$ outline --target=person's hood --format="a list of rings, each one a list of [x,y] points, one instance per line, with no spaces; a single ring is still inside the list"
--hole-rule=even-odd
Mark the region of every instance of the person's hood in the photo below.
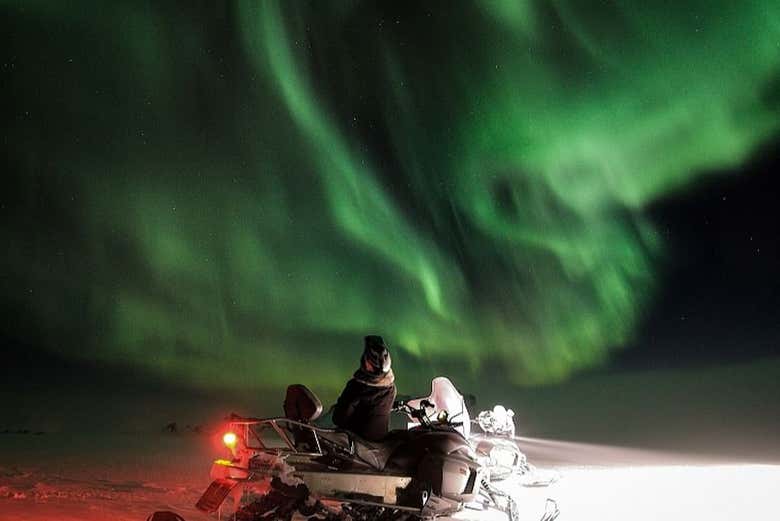
[[[366,385],[374,387],[389,387],[394,385],[394,374],[391,368],[387,373],[371,374],[361,368],[354,373],[353,378],[357,381]]]

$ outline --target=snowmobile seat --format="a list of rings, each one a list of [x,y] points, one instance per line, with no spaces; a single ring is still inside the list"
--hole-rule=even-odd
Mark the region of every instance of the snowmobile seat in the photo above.
[[[298,422],[307,424],[314,421],[321,415],[323,407],[321,402],[314,393],[301,383],[288,386],[283,406],[286,418]],[[292,436],[296,449],[304,451],[317,451],[317,445],[314,433],[309,429],[295,425],[291,425],[287,427]]]
[[[391,454],[398,444],[395,439],[386,439],[379,442],[373,442],[361,439],[353,434],[351,434],[356,456],[377,470],[383,470]]]
[[[344,454],[349,452],[351,444],[350,441],[350,435],[348,432],[340,430],[319,430],[318,434],[322,443],[322,447],[325,452],[332,452]]]
[[[382,470],[393,450],[397,445],[392,436],[380,442],[372,442],[362,439],[348,431],[338,429],[333,431],[317,430],[326,452],[329,446],[342,453],[353,451],[356,456],[365,463],[378,470]],[[299,383],[288,386],[284,403],[285,417],[291,420],[307,424],[317,419],[322,413],[322,404],[315,394],[304,385]],[[306,451],[316,451],[317,445],[313,431],[300,426],[290,425],[288,429],[292,435],[296,449]]]
[[[328,445],[338,447],[337,451],[342,454],[351,453],[357,460],[381,472],[385,467],[388,460],[398,446],[404,442],[407,435],[406,431],[391,431],[386,438],[380,441],[369,441],[361,438],[350,431],[342,430],[319,432],[321,440],[325,442],[326,450]]]
[[[323,408],[322,403],[315,394],[304,385],[300,384],[294,384],[287,387],[285,400],[283,406],[286,418],[303,423],[309,423],[314,421],[321,415]]]

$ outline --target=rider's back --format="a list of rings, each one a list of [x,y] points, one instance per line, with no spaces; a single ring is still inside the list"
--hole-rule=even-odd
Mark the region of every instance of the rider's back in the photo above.
[[[368,384],[353,377],[347,384],[337,402],[333,412],[333,421],[339,427],[350,431],[367,440],[374,441],[381,440],[387,434],[392,407],[396,394],[396,388],[392,382],[387,385]]]

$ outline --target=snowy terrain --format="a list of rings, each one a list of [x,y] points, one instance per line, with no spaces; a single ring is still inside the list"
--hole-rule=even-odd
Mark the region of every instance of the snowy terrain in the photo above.
[[[194,504],[209,482],[208,469],[212,451],[206,439],[192,435],[158,435],[153,437],[134,435],[92,435],[87,432],[76,438],[50,434],[36,435],[0,434],[0,520],[120,521],[143,520],[154,510],[173,510],[184,516],[188,521],[210,519],[194,509]]]
[[[190,434],[122,434],[93,436],[86,432],[78,437],[65,437],[60,435],[0,434],[0,519],[27,521],[120,521],[143,520],[154,510],[173,510],[189,521],[215,520],[195,510],[194,504],[209,482],[210,459],[221,455],[210,436]],[[525,488],[515,482],[506,484],[521,506],[522,519],[539,520],[547,498],[555,498],[560,508],[560,520],[628,520],[689,519],[726,520],[751,518],[780,519],[776,496],[780,479],[780,466],[710,462],[671,454],[578,444],[526,439],[521,441],[522,446],[544,471],[556,470],[561,476],[560,481],[547,488]],[[501,515],[466,511],[456,517],[460,519],[504,519]]]
[[[532,464],[560,472],[561,480],[549,488],[526,488],[509,485],[521,507],[523,520],[538,521],[548,497],[555,499],[560,507],[560,520],[685,520],[780,519],[777,495],[780,491],[780,422],[777,412],[780,383],[774,376],[780,368],[780,359],[699,371],[693,375],[685,370],[649,372],[614,376],[592,375],[561,386],[511,392],[489,385],[480,390],[481,406],[504,402],[514,407],[519,432],[598,443],[602,445],[523,438],[519,442]],[[55,391],[49,383],[37,386],[32,378],[5,380],[6,390],[0,389],[0,407],[4,407],[0,429],[0,521],[117,521],[144,520],[155,510],[174,510],[188,521],[214,520],[194,509],[195,502],[208,485],[211,460],[226,455],[219,440],[181,428],[181,434],[162,433],[166,422],[217,424],[226,413],[280,415],[283,394],[266,395],[214,393],[195,395],[153,388],[130,393],[112,377],[99,386],[65,382]],[[488,519],[490,515],[465,512],[458,517]],[[630,450],[616,446],[652,447],[656,450]],[[20,429],[30,429],[30,434],[7,433]]]

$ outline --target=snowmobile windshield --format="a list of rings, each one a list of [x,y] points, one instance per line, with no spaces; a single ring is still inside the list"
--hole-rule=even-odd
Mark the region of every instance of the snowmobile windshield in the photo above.
[[[419,408],[422,401],[426,400],[433,404],[435,408],[427,408],[426,414],[429,421],[436,424],[440,411],[446,411],[450,422],[454,423],[453,427],[467,439],[470,434],[470,416],[463,397],[448,378],[444,377],[437,377],[432,380],[432,390],[430,395],[426,397],[421,397],[407,402],[414,408]],[[417,421],[413,421],[410,426],[416,425]]]

